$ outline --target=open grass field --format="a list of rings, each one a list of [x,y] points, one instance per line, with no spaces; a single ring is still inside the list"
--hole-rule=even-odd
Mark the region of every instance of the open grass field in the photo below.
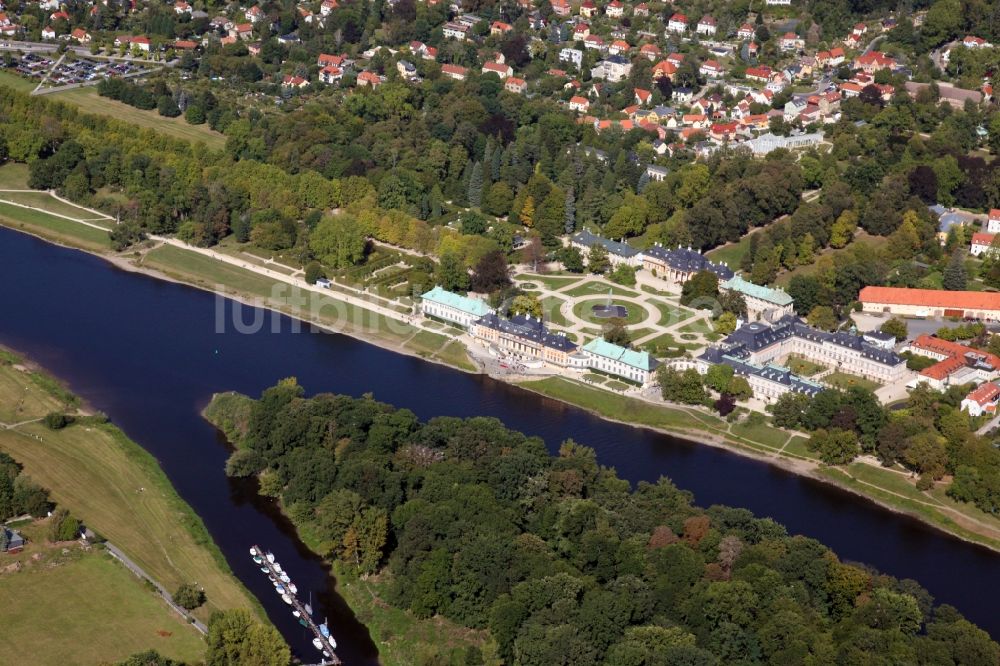
[[[0,615],[5,655],[15,659],[12,663],[60,666],[64,664],[96,664],[120,661],[137,652],[153,649],[168,657],[195,664],[204,658],[205,644],[201,635],[184,621],[125,568],[102,552],[84,553],[75,549],[72,553],[47,562],[45,566],[33,565],[11,574],[0,574],[0,598],[7,600],[0,607]],[[35,547],[30,546],[21,556],[27,556]]]
[[[730,243],[708,251],[705,256],[714,262],[723,262],[735,269],[739,266],[742,259],[749,249],[749,240],[751,235],[758,232],[756,230],[745,235],[737,243]]]
[[[12,162],[8,162],[0,166],[0,189],[26,189],[28,185],[29,170],[26,164]]]
[[[56,242],[68,244],[91,250],[106,250],[110,248],[110,239],[106,232],[36,210],[30,210],[7,204],[0,203],[0,224],[16,229],[26,231]]]
[[[207,124],[199,125],[189,125],[181,115],[173,119],[161,116],[154,110],[142,110],[112,99],[101,97],[94,86],[53,93],[46,96],[50,99],[66,103],[77,107],[84,112],[99,115],[107,116],[145,128],[151,129],[171,137],[192,142],[202,142],[211,150],[218,150],[224,147],[226,139],[224,135],[209,128]]]
[[[0,71],[0,85],[8,87],[21,92],[30,92],[36,88],[38,82],[24,78],[14,73],[6,71]]]
[[[13,429],[0,429],[0,448],[22,464],[29,476],[50,490],[52,498],[125,552],[170,591],[184,582],[197,581],[206,589],[208,604],[195,614],[204,619],[212,609],[241,607],[254,608],[256,603],[234,577],[198,516],[177,494],[153,457],[110,424],[77,424],[55,432],[36,422],[21,423],[64,409],[62,401],[13,365],[0,364],[0,399],[4,413],[14,412],[14,422],[23,424]]]
[[[533,283],[536,285],[543,285],[552,290],[558,290],[582,279],[586,275],[566,276],[544,276],[532,274],[519,274],[514,277],[517,282],[524,281]]]
[[[561,305],[566,302],[562,299],[554,296],[549,296],[541,300],[543,319],[558,326],[568,326],[569,323],[560,310]]]
[[[463,343],[459,341],[452,341],[443,347],[435,356],[435,358],[448,364],[465,370],[474,371],[477,369],[470,359]]]
[[[658,322],[661,326],[667,326],[679,323],[693,316],[695,311],[676,305],[670,303],[656,300],[651,302],[660,313],[660,318]]]

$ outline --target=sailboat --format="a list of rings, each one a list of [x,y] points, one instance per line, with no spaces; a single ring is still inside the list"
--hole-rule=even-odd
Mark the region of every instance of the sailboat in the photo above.
[[[304,606],[305,610],[307,614],[307,615],[311,616],[313,612],[311,603],[312,601],[311,596],[311,592],[310,590],[309,597],[309,603]]]

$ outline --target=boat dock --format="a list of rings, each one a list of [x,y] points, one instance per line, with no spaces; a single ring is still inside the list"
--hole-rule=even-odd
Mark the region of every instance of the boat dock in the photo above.
[[[291,600],[290,606],[300,614],[299,618],[315,636],[314,644],[315,646],[317,639],[322,646],[323,651],[329,653],[320,663],[326,664],[341,665],[341,661],[334,651],[335,642],[331,642],[332,638],[325,637],[309,612],[307,612],[305,606],[298,600],[297,595],[288,590],[286,585],[285,593]],[[255,544],[253,548],[262,561],[262,565],[266,567],[269,577],[275,580],[280,580],[282,573],[289,575],[278,568],[267,556],[265,551]]]

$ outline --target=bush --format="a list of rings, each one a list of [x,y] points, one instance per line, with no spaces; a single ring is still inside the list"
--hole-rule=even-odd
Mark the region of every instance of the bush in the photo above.
[[[305,266],[305,279],[308,284],[315,284],[321,278],[327,277],[320,263],[316,261],[313,261]]]
[[[204,604],[206,600],[206,596],[204,591],[191,583],[182,583],[173,595],[173,601],[186,610],[191,611]]]
[[[71,417],[59,412],[50,412],[44,417],[43,422],[45,426],[52,430],[59,430],[64,428],[74,421]]]
[[[69,541],[79,539],[80,529],[80,522],[65,509],[57,509],[53,514],[50,519],[48,538],[51,542]]]
[[[256,452],[245,449],[241,449],[234,452],[227,461],[226,468],[226,472],[227,476],[239,478],[252,476],[259,472],[263,467],[263,460]]]

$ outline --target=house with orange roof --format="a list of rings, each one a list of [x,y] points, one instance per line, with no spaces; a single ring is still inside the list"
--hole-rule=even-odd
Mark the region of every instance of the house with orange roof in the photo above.
[[[616,39],[608,46],[608,53],[612,55],[619,55],[627,53],[632,48],[625,40]]]
[[[500,21],[496,20],[491,24],[490,29],[490,34],[494,36],[506,34],[513,30],[513,26],[507,23]]]
[[[589,110],[590,101],[586,98],[581,96],[573,96],[569,102],[569,110],[581,113],[587,113]]]
[[[77,41],[82,44],[87,44],[91,42],[92,38],[88,31],[82,28],[75,28],[71,33],[71,37]]]
[[[507,91],[518,94],[524,94],[527,90],[527,82],[523,79],[512,76],[506,79],[504,87]]]
[[[772,74],[771,68],[765,65],[752,67],[746,69],[745,76],[748,80],[766,83],[769,81]]]
[[[374,88],[381,85],[382,81],[379,75],[370,71],[364,71],[359,73],[357,79],[357,87],[369,87]]]
[[[854,69],[859,69],[869,74],[885,69],[894,69],[896,65],[896,61],[892,58],[879,51],[873,51],[856,57],[853,64]]]
[[[737,32],[737,38],[740,40],[750,40],[754,38],[755,34],[755,30],[753,26],[749,23],[745,23],[740,26]]]
[[[674,13],[668,20],[666,31],[674,33],[681,34],[686,32],[688,28],[688,19],[684,14],[678,13]]]
[[[993,241],[997,234],[981,232],[973,233],[970,249],[970,255],[978,257],[988,252],[995,252],[993,249]]]
[[[551,0],[551,6],[554,14],[561,17],[567,17],[571,15],[572,11],[572,6],[568,0]]]
[[[579,15],[589,18],[594,17],[597,13],[597,7],[593,0],[583,0],[580,5],[579,10]]]
[[[652,94],[651,91],[639,88],[634,88],[634,98],[637,104],[645,106],[645,105],[649,104],[652,98]]]
[[[497,75],[502,80],[503,80],[513,75],[513,70],[511,66],[494,61],[488,61],[483,66],[481,70],[482,75],[491,73]]]
[[[718,61],[710,59],[703,62],[698,71],[704,76],[708,78],[718,78],[724,75],[725,71],[723,66]]]
[[[699,20],[696,26],[696,30],[697,34],[707,36],[713,36],[716,34],[717,26],[717,21],[712,16],[706,15]]]
[[[648,17],[650,12],[648,3],[643,2],[635,6],[633,11],[635,16]]]
[[[323,83],[329,85],[336,83],[342,80],[343,74],[343,70],[335,65],[327,65],[320,70],[319,75],[319,80]]]
[[[299,76],[291,75],[284,75],[282,82],[282,87],[287,88],[299,88],[299,89],[309,86],[309,81]]]
[[[969,393],[960,405],[960,410],[968,412],[970,416],[976,417],[986,414],[995,414],[998,402],[1000,402],[1000,387],[994,382],[985,382]]]
[[[442,75],[455,80],[463,81],[467,78],[468,69],[464,67],[452,64],[442,64],[441,69]]]
[[[675,64],[667,60],[664,60],[654,65],[651,74],[653,79],[657,80],[665,77],[672,80],[678,69]]]
[[[651,61],[655,61],[662,53],[660,48],[654,44],[643,44],[639,50],[639,54]]]
[[[906,350],[913,354],[935,359],[937,363],[921,371],[916,382],[923,382],[938,390],[942,390],[949,386],[992,380],[1000,376],[1000,358],[990,353],[936,337],[924,334],[919,336],[907,345]]]
[[[625,5],[619,0],[612,0],[605,9],[606,15],[613,18],[621,18],[624,14]]]

